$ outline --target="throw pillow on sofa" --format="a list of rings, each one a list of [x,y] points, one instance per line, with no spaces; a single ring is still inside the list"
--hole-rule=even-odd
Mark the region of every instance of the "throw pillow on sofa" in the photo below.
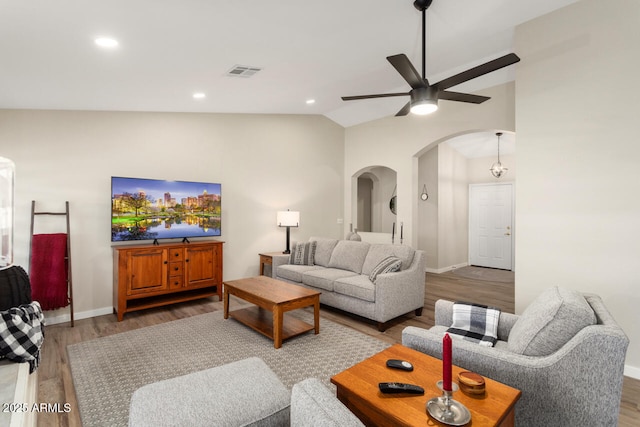
[[[512,352],[529,356],[547,356],[558,350],[579,332],[584,327],[596,324],[597,320],[594,311],[580,292],[562,288],[556,286],[545,291],[529,305],[518,319],[509,333],[508,348]]]
[[[290,264],[299,265],[308,265],[313,266],[316,249],[317,241],[312,241],[304,243],[298,243],[293,245],[293,249],[291,251],[290,260]]]
[[[400,258],[392,256],[389,256],[381,261],[377,266],[373,268],[368,278],[374,283],[379,274],[381,274],[399,271],[402,265],[402,262]]]

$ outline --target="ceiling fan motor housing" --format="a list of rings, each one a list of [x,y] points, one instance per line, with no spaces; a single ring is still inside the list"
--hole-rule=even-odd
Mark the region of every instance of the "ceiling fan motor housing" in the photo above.
[[[431,86],[426,87],[422,87],[414,89],[410,91],[410,98],[411,112],[421,115],[424,114],[429,114],[437,109],[438,99],[438,90]]]
[[[423,87],[413,89],[410,92],[411,101],[412,103],[426,100],[431,100],[437,103],[438,97],[438,90],[431,86]]]

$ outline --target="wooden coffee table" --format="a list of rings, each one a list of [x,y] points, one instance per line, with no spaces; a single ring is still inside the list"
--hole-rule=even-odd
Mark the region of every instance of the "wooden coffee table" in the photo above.
[[[319,300],[320,292],[313,291],[307,288],[264,276],[255,277],[223,282],[224,317],[226,320],[230,316],[273,340],[275,349],[281,348],[283,340],[302,334],[313,329],[317,335],[320,329],[319,320]],[[290,316],[284,316],[285,312],[305,307],[314,306],[314,326]],[[229,294],[256,305],[247,308],[229,311]]]
[[[431,417],[426,411],[426,404],[431,398],[442,395],[436,384],[442,377],[442,361],[412,349],[397,344],[332,377],[330,381],[337,386],[337,396],[364,424],[371,426],[412,426],[425,425],[446,426]],[[510,387],[485,377],[486,393],[481,397],[467,395],[461,391],[453,393],[453,399],[465,405],[471,414],[470,426],[513,426],[515,422],[514,413],[515,405],[521,394],[519,390]],[[398,395],[382,394],[378,387],[378,382],[399,382],[415,384],[424,387],[425,395]],[[386,368],[387,359],[398,359],[410,361],[414,366],[414,370],[410,372]],[[454,381],[463,369],[454,365],[452,370]]]

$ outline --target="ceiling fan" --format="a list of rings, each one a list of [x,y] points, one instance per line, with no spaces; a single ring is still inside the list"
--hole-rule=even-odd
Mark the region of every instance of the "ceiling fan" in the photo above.
[[[434,84],[430,84],[425,76],[426,12],[433,0],[415,0],[413,4],[415,8],[422,12],[422,77],[404,54],[400,54],[386,57],[391,64],[409,84],[412,89],[408,92],[351,96],[341,97],[345,101],[389,97],[410,96],[410,100],[395,116],[406,116],[409,112],[420,115],[430,114],[438,109],[438,99],[479,104],[490,99],[489,97],[450,91],[446,89],[513,64],[519,62],[520,58],[516,54],[511,53],[460,73]]]

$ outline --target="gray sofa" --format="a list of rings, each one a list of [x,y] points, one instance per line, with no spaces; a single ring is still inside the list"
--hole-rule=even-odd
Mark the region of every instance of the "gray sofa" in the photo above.
[[[453,364],[522,390],[522,395],[516,406],[516,426],[616,426],[619,412],[625,356],[629,341],[598,296],[555,287],[543,292],[520,316],[501,312],[498,324],[498,341],[495,347],[487,347],[461,340],[453,340]],[[436,302],[435,320],[436,326],[428,330],[409,326],[402,331],[402,344],[438,358],[442,358],[442,337],[453,320],[453,302],[440,300]]]
[[[425,253],[407,246],[388,244],[371,244],[367,242],[311,237],[306,245],[314,244],[313,256],[304,256],[306,263],[295,264],[294,256],[297,247],[303,243],[294,244],[292,248],[292,256],[273,256],[272,277],[292,283],[296,283],[321,292],[320,303],[340,309],[377,322],[379,330],[384,331],[389,320],[413,311],[417,315],[421,315],[425,296]],[[381,266],[390,256],[400,260],[399,271],[385,273]]]

